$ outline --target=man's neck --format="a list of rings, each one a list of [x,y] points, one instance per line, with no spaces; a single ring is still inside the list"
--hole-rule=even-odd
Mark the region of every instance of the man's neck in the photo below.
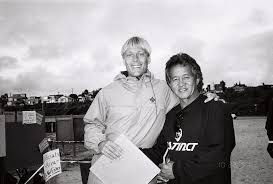
[[[127,78],[128,76],[133,77],[135,76],[131,76],[129,75],[128,71],[121,71],[121,74],[125,75]],[[135,77],[138,79],[139,81],[141,78],[144,74],[140,76]]]
[[[194,101],[200,94],[201,93],[197,92],[190,97],[191,98],[180,99],[180,105],[182,109],[183,109]]]

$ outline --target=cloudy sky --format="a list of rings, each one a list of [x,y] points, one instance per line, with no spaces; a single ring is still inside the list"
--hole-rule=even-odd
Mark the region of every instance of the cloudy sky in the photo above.
[[[230,86],[239,81],[252,86],[260,85],[264,82],[273,84],[273,0],[193,0],[189,1],[183,0],[137,0],[133,1],[123,0],[108,1],[104,0],[68,0],[64,1],[42,0],[29,1],[17,0],[10,0],[6,1],[0,0],[0,94],[7,93],[27,93],[28,95],[69,94],[73,92],[79,94],[85,89],[91,90],[103,87],[112,81],[114,77],[120,70],[124,70],[120,53],[121,46],[129,37],[137,35],[144,37],[152,46],[152,61],[149,69],[159,78],[164,79],[164,65],[170,56],[179,52],[186,52],[196,59],[201,66],[206,84],[213,83],[218,83],[223,79]]]

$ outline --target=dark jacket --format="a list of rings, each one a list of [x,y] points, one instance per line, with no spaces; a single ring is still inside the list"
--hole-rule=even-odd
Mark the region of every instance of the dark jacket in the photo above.
[[[175,178],[167,183],[184,184],[226,184],[231,183],[230,168],[230,156],[232,151],[235,146],[235,138],[232,118],[222,102],[218,102],[212,101],[204,104],[205,97],[201,95],[186,107],[182,110],[180,105],[173,108],[166,116],[166,120],[163,128],[153,148],[143,150],[144,153],[156,164],[162,163],[162,158],[168,144],[170,148],[169,153],[170,160],[174,161],[173,170]],[[176,133],[180,126],[182,130],[182,137],[178,140]]]
[[[269,106],[267,116],[266,125],[265,127],[267,131],[267,133],[269,140],[273,141],[273,98],[272,98],[269,103]]]

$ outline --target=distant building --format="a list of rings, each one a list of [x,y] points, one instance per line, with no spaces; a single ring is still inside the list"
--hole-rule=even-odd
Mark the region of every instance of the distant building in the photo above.
[[[27,97],[25,93],[21,94],[14,94],[9,97],[8,96],[8,100],[7,104],[8,106],[23,105],[27,103]]]
[[[262,87],[265,89],[273,89],[273,85],[269,84],[262,83],[262,84],[261,88]]]
[[[48,96],[42,96],[41,99],[41,103],[45,103],[43,102],[48,103],[49,99]]]
[[[226,86],[225,88],[225,83],[226,82],[222,81],[218,84],[216,84],[212,83],[212,84],[207,86],[206,90],[212,92],[218,93],[222,93],[225,92]]]
[[[231,88],[236,92],[241,92],[246,91],[244,90],[248,87],[244,84],[241,84],[240,81],[238,85],[237,83]]]
[[[87,94],[86,97],[81,94],[79,95],[78,96],[78,101],[81,102],[85,102],[86,100]]]
[[[72,98],[67,96],[62,96],[58,98],[58,103],[65,103],[72,102]]]
[[[29,105],[33,105],[41,103],[41,97],[33,96],[29,97],[27,100],[27,104]]]
[[[59,94],[57,95],[50,95],[49,94],[47,103],[58,103],[58,99],[63,96],[65,95]]]

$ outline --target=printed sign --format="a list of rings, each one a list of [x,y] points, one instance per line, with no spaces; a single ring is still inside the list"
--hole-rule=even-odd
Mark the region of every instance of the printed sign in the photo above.
[[[23,115],[23,124],[36,124],[36,111],[22,111]]]
[[[0,115],[0,157],[2,157],[6,156],[6,141],[5,126],[5,115]]]
[[[36,120],[37,124],[41,125],[42,124],[43,116],[42,114],[36,112]]]
[[[61,173],[62,173],[60,160],[60,156],[59,149],[55,149],[55,150],[50,151],[44,154],[43,154],[44,172],[44,178],[46,182],[53,177]]]
[[[40,154],[41,153],[43,153],[45,149],[47,149],[49,146],[49,142],[48,144],[47,138],[44,138],[39,145]]]

